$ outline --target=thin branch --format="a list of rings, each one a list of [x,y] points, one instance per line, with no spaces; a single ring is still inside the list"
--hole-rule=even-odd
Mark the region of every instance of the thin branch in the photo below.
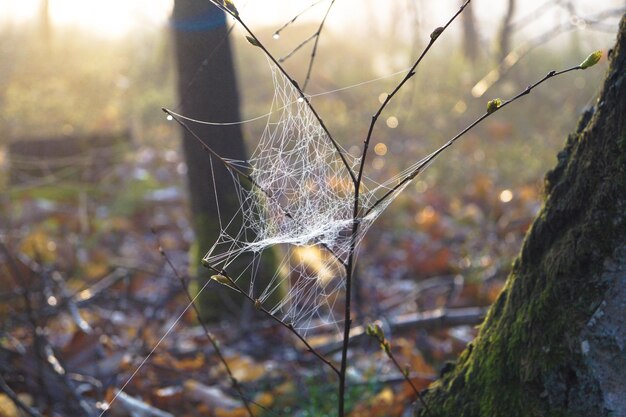
[[[309,37],[299,44],[284,56],[277,60],[282,63],[288,59],[314,39],[314,43],[310,57],[305,79],[302,87],[302,91],[305,91],[311,77],[312,69],[316,56],[320,37],[327,18],[336,0],[332,0],[323,17],[316,31]],[[280,31],[289,24],[293,22],[299,15],[297,16],[274,33],[274,36],[278,36]],[[312,8],[316,3],[308,7]]]
[[[359,216],[360,208],[360,191],[364,170],[368,150],[374,128],[380,115],[391,100],[406,83],[411,78],[415,75],[415,70],[439,37],[462,12],[472,0],[467,0],[444,26],[436,28],[430,36],[430,41],[403,79],[398,84],[393,91],[389,94],[373,117],[363,146],[362,156],[360,162],[357,177],[353,177],[354,183],[354,198],[352,231],[349,254],[347,264],[345,268],[346,272],[346,282],[343,339],[338,399],[339,417],[343,417],[345,413],[345,390],[348,352],[350,339],[350,330],[352,322],[351,315],[351,310],[352,284],[354,272],[354,257],[356,249],[356,242],[360,221]]]
[[[318,29],[315,34],[315,39],[314,44],[309,61],[309,63],[304,83],[303,84],[302,91],[306,90],[306,88],[310,80],[312,69],[315,59],[319,42],[320,37],[325,23],[328,16],[336,0],[332,0],[320,24]]]
[[[467,0],[452,17],[448,21],[443,27],[439,27],[434,30],[430,36],[429,42],[413,65],[409,70],[406,75],[398,84],[393,91],[389,94],[387,96],[376,113],[372,117],[367,136],[364,142],[364,146],[357,179],[355,186],[356,191],[355,194],[358,199],[358,191],[360,186],[369,145],[374,128],[380,115],[384,110],[392,99],[404,85],[410,79],[415,75],[415,70],[434,44],[441,35],[463,11],[472,0]]]
[[[393,354],[390,343],[385,337],[384,333],[380,326],[371,323],[367,328],[367,334],[377,340],[381,348],[392,362],[394,365],[403,376],[405,380],[411,387],[414,393],[421,403],[429,416],[434,417],[423,397],[417,389],[409,377],[409,370],[400,365]]]
[[[228,282],[221,285],[226,285],[253,303],[256,309],[262,312],[276,322],[290,331],[306,346],[307,350],[316,356],[316,357],[327,365],[339,376],[340,372],[337,367],[314,348],[309,343],[290,323],[286,323],[277,317],[264,307],[258,299],[254,299],[235,282],[224,269],[218,268],[206,261],[202,261],[203,266],[221,276],[225,278]]]
[[[187,285],[184,279],[165,252],[159,242],[158,236],[154,230],[152,231],[157,240],[159,252],[171,269],[178,280],[184,293],[187,297],[205,334],[214,349],[228,376],[232,386],[237,392],[239,396],[242,400],[247,411],[250,417],[254,417],[250,404],[241,387],[238,381],[235,377],[219,346],[219,344],[215,336],[211,333],[202,317],[200,312],[194,301],[194,300],[190,293]]]
[[[307,45],[307,44],[318,36],[318,32],[315,32],[299,44],[289,52],[285,55],[279,58],[278,62],[282,63],[289,59],[290,58],[302,48]],[[305,86],[303,86],[303,91],[305,88]]]
[[[410,386],[415,395],[423,406],[429,416],[434,417],[428,406],[424,398],[414,384],[411,378],[409,373],[404,370],[398,362],[390,349],[386,352],[388,356]]]
[[[338,154],[353,181],[356,180],[355,174],[350,166],[342,149],[330,133],[317,111],[312,105],[310,101],[298,84],[287,72],[274,56],[270,52],[240,17],[238,13],[230,1],[222,3],[216,0],[208,0],[223,11],[234,18],[243,28],[248,34],[253,41],[253,45],[260,48],[268,58],[272,61],[287,80],[291,83],[298,93],[299,97],[304,101],[309,109],[313,114],[326,134],[329,140]],[[226,7],[227,3],[230,7]]]
[[[572,31],[577,30],[578,26],[569,19],[566,22],[551,28],[538,35],[533,38],[526,41],[509,53],[500,61],[496,67],[492,69],[472,87],[471,92],[473,97],[479,98],[505,75],[514,66],[533,50],[539,46],[544,44],[558,35]],[[626,10],[626,8],[614,8],[607,9],[583,19],[588,28],[594,29],[601,25],[602,21],[610,17],[622,15]]]
[[[440,309],[403,315],[391,320],[386,325],[395,332],[418,329],[430,331],[465,325],[476,325],[481,323],[485,316],[488,308],[474,307],[468,307],[466,308]],[[342,340],[330,342],[322,346],[318,346],[318,350],[325,355],[329,355],[341,350],[342,344]],[[352,329],[350,335],[351,343],[357,343],[363,340],[366,336],[366,329],[362,326],[357,326]]]
[[[299,13],[297,14],[291,19],[274,32],[273,36],[274,38],[278,38],[279,37],[281,32],[290,25],[294,23],[297,19],[309,10],[314,7],[318,4],[326,0],[318,0],[307,7]]]
[[[491,111],[486,112],[438,149],[419,163],[416,168],[401,180],[397,184],[381,197],[370,207],[366,211],[364,215],[365,217],[376,208],[380,204],[385,201],[407,182],[412,180],[419,174],[436,158],[445,150],[452,145],[459,139],[481,122],[496,112],[515,101],[528,94],[536,87],[551,78],[573,71],[584,69],[580,65],[559,71],[551,71],[541,79],[528,87],[524,90],[512,98],[501,103],[501,105]]]

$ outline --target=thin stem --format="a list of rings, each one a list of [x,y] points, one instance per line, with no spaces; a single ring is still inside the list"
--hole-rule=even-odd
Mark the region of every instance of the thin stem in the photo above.
[[[445,150],[452,145],[459,139],[481,122],[506,106],[528,94],[536,87],[551,78],[573,71],[582,69],[579,65],[560,71],[551,71],[540,80],[528,86],[524,90],[513,97],[501,103],[501,105],[490,112],[486,112],[438,149],[427,157],[420,163],[413,170],[386,193],[372,204],[366,211],[364,217],[370,213],[379,205],[385,201],[407,182],[412,180],[420,173],[436,158]]]
[[[346,272],[346,284],[343,337],[341,363],[339,378],[338,413],[339,417],[344,417],[345,413],[345,389],[346,381],[347,361],[350,338],[350,331],[352,319],[351,316],[351,304],[352,280],[354,268],[354,256],[356,248],[356,239],[359,223],[354,213],[354,218],[349,255],[347,264],[345,268]],[[358,209],[358,204],[355,204],[355,213]]]
[[[346,285],[343,340],[340,372],[338,408],[339,417],[344,417],[345,413],[345,389],[348,353],[349,347],[351,322],[352,324],[351,312],[352,284],[354,272],[354,257],[356,249],[356,243],[359,226],[359,220],[360,202],[359,197],[367,154],[374,127],[380,115],[391,100],[396,94],[415,73],[415,70],[419,64],[439,37],[446,29],[461,13],[471,0],[467,0],[460,8],[454,16],[442,27],[435,30],[436,35],[431,35],[430,40],[428,44],[405,76],[387,97],[373,117],[364,143],[361,160],[359,166],[357,177],[353,178],[354,190],[353,223],[349,254],[346,268]]]
[[[408,372],[406,372],[398,362],[390,349],[385,351],[386,353],[398,370],[401,373],[405,380],[410,386],[412,390],[430,417],[433,417],[433,414],[429,408],[425,400],[410,378]]]
[[[310,80],[312,69],[315,59],[319,42],[320,37],[325,23],[328,16],[336,0],[332,0],[315,34],[315,40],[313,48],[311,54],[308,67],[306,76],[303,84],[302,91],[306,90],[306,88]]]
[[[318,34],[317,32],[311,35],[299,44],[289,52],[285,55],[279,58],[278,62],[282,63],[289,59],[290,58],[302,48],[319,35]],[[306,86],[303,86],[303,91],[305,87]]]
[[[219,344],[216,338],[210,331],[202,318],[201,314],[190,293],[184,279],[180,274],[167,255],[158,241],[158,237],[155,231],[153,229],[153,233],[157,239],[158,247],[158,251],[172,270],[178,280],[194,311],[197,319],[217,355],[219,360],[222,364],[229,378],[232,387],[236,390],[244,405],[250,417],[254,417],[250,404],[241,387],[238,381],[235,377],[219,346]]]
[[[293,23],[301,16],[306,12],[320,3],[325,0],[318,0],[312,4],[307,7],[287,22],[274,32],[273,36],[279,36],[281,31],[283,30]]]
[[[344,153],[339,145],[330,133],[320,116],[310,102],[309,98],[305,94],[298,84],[286,71],[283,67],[258,38],[240,17],[238,13],[215,0],[208,0],[223,11],[234,18],[243,28],[254,41],[254,45],[260,48],[264,53],[276,66],[283,75],[283,76],[287,78],[297,91],[299,96],[306,104],[322,128],[341,159],[352,180],[356,180],[355,174],[349,164]]]
[[[381,348],[390,359],[403,376],[405,381],[409,383],[413,391],[424,407],[430,417],[434,417],[425,401],[409,377],[409,373],[408,369],[403,369],[394,356],[392,352],[390,342],[386,339],[382,328],[377,324],[369,324],[365,333],[377,340]]]
[[[438,28],[431,34],[429,42],[413,65],[409,70],[406,75],[398,84],[390,94],[388,94],[376,113],[372,117],[366,139],[364,141],[362,156],[360,163],[357,179],[355,183],[355,200],[358,196],[369,145],[376,124],[380,115],[400,89],[415,75],[415,70],[434,44],[441,35],[462,12],[472,0],[467,0],[444,26]]]
[[[259,300],[253,298],[236,283],[228,274],[225,270],[214,266],[207,262],[203,262],[203,266],[216,273],[226,278],[230,283],[222,285],[226,285],[253,303],[256,309],[262,312],[276,322],[287,329],[292,333],[304,344],[308,351],[315,355],[316,357],[327,365],[339,376],[340,372],[334,364],[327,359],[313,347],[309,343],[292,325],[285,322],[274,315],[261,304]]]

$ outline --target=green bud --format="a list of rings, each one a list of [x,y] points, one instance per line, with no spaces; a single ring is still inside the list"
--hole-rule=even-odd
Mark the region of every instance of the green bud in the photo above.
[[[369,324],[366,329],[366,334],[369,336],[377,338],[379,340],[383,340],[384,338],[384,333],[381,327],[377,324]]]
[[[212,279],[221,284],[230,286],[232,281],[231,280],[231,279],[225,276],[220,274],[215,274],[217,275],[212,275],[211,278]]]
[[[589,55],[580,65],[580,68],[584,70],[588,68],[597,64],[602,56],[602,51],[598,50]]]
[[[501,99],[497,98],[496,99],[490,100],[487,105],[487,113],[490,114],[496,111],[502,104],[502,103]]]
[[[249,36],[246,36],[246,38],[250,44],[257,47],[261,47],[261,45],[258,41],[258,40],[253,37]]]
[[[387,355],[390,355],[391,353],[391,349],[389,341],[385,339],[381,343],[381,347]]]

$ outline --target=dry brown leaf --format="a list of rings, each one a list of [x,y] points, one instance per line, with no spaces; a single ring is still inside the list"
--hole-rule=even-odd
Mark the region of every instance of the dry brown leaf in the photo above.
[[[0,394],[0,417],[20,417],[20,412],[17,407],[9,397],[5,394]]]
[[[252,382],[262,377],[266,372],[266,366],[263,364],[259,364],[249,357],[241,355],[228,357],[226,360],[232,372],[235,379],[242,382]]]

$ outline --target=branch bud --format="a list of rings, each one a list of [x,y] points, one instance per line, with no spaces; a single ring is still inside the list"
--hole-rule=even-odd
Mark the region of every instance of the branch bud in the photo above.
[[[444,27],[437,27],[430,35],[431,40],[433,41],[437,39],[441,34],[444,30]]]
[[[257,39],[251,36],[246,36],[246,38],[250,44],[257,47],[261,47],[261,45]]]
[[[381,327],[377,324],[369,324],[366,329],[366,334],[369,336],[377,338],[379,341],[384,339],[384,333]]]
[[[225,285],[230,286],[232,281],[231,280],[231,279],[221,274],[211,275],[211,279],[223,285]]]
[[[582,70],[586,69],[597,64],[602,56],[602,51],[598,50],[589,55],[583,62],[579,65]]]
[[[496,111],[502,104],[502,103],[501,99],[497,98],[496,99],[490,100],[487,104],[487,113],[490,114]]]

